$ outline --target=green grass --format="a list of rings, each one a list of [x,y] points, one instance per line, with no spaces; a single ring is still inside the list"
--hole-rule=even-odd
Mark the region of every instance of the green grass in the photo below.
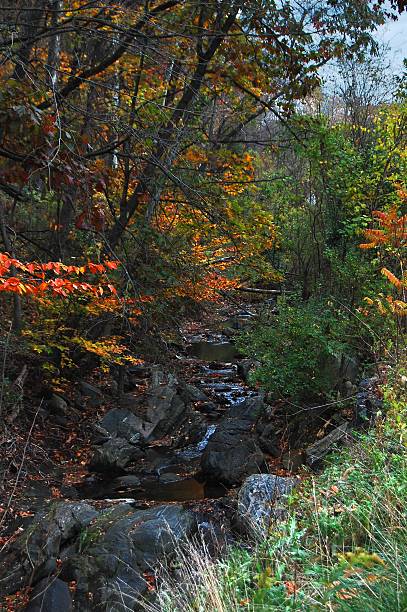
[[[267,540],[231,549],[222,560],[212,560],[205,550],[193,547],[179,554],[177,572],[163,571],[157,602],[148,609],[165,612],[201,612],[323,610],[346,612],[407,612],[407,455],[403,437],[405,419],[399,417],[405,403],[394,401],[405,393],[402,389],[399,393],[390,393],[391,404],[387,420],[378,423],[376,429],[358,437],[352,447],[333,456],[321,476],[308,476],[289,501],[289,516],[285,522],[274,524]]]

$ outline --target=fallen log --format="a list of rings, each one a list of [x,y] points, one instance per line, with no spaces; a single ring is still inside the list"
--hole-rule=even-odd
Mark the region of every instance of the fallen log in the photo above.
[[[278,289],[277,290],[273,289],[251,288],[249,287],[237,287],[236,290],[239,291],[243,292],[260,293],[271,294],[275,295],[283,293],[282,292],[282,290]]]

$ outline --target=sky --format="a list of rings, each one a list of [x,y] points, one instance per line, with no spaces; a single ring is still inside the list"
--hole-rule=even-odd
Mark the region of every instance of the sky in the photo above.
[[[407,57],[407,11],[401,14],[396,22],[392,21],[387,22],[386,24],[377,29],[375,36],[378,40],[390,46],[389,60],[390,59],[395,70],[399,70],[402,66],[403,58]]]

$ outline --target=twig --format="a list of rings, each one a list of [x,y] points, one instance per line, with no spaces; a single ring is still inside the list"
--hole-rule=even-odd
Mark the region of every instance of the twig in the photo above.
[[[42,406],[43,400],[41,400],[39,407],[38,407],[33,419],[27,438],[24,448],[21,461],[19,467],[13,488],[11,493],[6,507],[0,520],[0,528],[4,522],[9,510],[17,488],[25,460],[26,455],[29,443],[36,421],[39,412]]]
[[[3,409],[4,390],[5,384],[5,373],[7,358],[9,344],[11,335],[12,327],[12,321],[10,324],[5,343],[4,348],[4,352],[2,368],[2,376],[0,396],[0,417],[1,417]]]

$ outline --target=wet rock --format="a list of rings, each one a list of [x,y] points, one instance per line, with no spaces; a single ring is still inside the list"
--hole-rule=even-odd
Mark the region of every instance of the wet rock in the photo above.
[[[88,468],[99,473],[115,471],[122,471],[131,463],[138,459],[144,457],[144,451],[139,447],[129,442],[123,438],[112,438],[100,446],[96,447]]]
[[[133,444],[137,443],[141,438],[140,430],[141,424],[141,420],[128,410],[122,409],[112,409],[107,412],[99,424],[101,427],[111,435],[119,438],[123,438]]]
[[[32,592],[30,601],[28,605],[25,609],[25,612],[72,612],[72,597],[67,583],[55,577],[52,577],[41,580]]]
[[[259,536],[266,536],[273,521],[283,519],[286,514],[286,498],[288,493],[292,490],[296,483],[296,479],[267,474],[255,474],[248,477],[243,484],[238,494],[237,517],[238,526],[246,531]]]
[[[264,456],[257,443],[249,422],[244,419],[227,419],[219,425],[216,431],[210,438],[202,456],[201,463],[202,472],[209,479],[232,485],[240,483],[247,475],[260,472],[264,466]]]
[[[349,427],[348,423],[345,423],[336,428],[323,438],[307,448],[305,452],[307,465],[314,467],[325,458],[327,454],[336,450],[337,445],[345,440],[348,434]]]
[[[64,543],[78,535],[98,514],[90,505],[84,502],[59,502],[46,511],[41,512],[35,517],[33,522],[19,538],[0,554],[0,565],[2,572],[0,579],[0,594],[8,594],[25,587],[34,575],[37,580],[44,576],[44,566],[48,566],[45,572],[49,573],[59,555],[59,551]]]

